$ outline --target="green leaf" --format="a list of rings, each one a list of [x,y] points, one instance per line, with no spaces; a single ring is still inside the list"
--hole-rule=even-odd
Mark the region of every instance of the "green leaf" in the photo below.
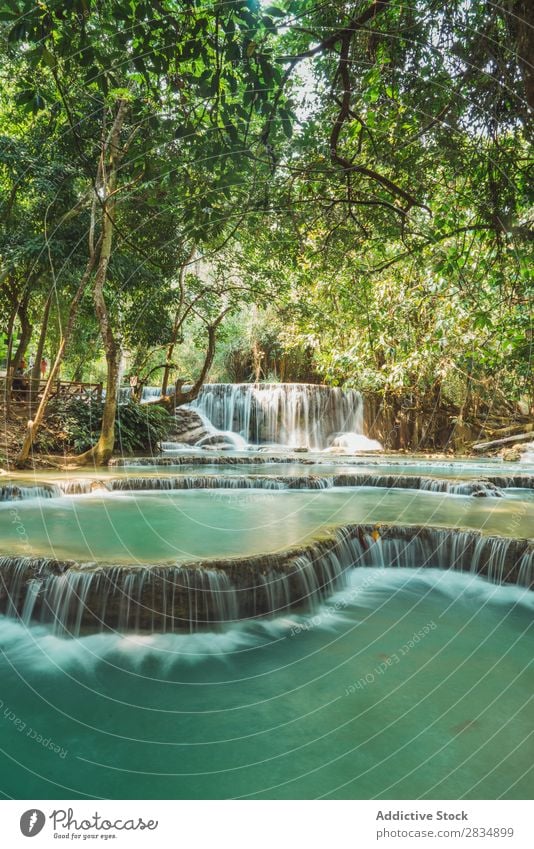
[[[286,12],[278,7],[272,6],[267,6],[263,11],[268,15],[279,17],[286,17]]]

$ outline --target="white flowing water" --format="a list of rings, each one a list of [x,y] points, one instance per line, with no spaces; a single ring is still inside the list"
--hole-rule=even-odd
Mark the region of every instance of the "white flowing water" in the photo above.
[[[520,583],[528,588],[534,583],[534,542],[488,536],[473,532],[413,526],[348,525],[315,542],[289,550],[235,559],[230,558],[172,566],[101,565],[23,556],[0,558],[0,611],[27,623],[33,619],[52,624],[56,633],[78,637],[82,630],[97,631],[108,629],[139,632],[193,631],[245,619],[276,615],[296,606],[313,608],[336,589],[346,584],[353,569],[363,567],[400,568],[443,568],[484,574],[494,583]]]
[[[76,477],[40,474],[3,480],[0,495],[0,675],[0,748],[7,754],[0,788],[14,798],[96,797],[123,798],[309,798],[326,795],[337,798],[527,798],[532,753],[526,744],[532,725],[532,623],[534,568],[532,479],[526,466],[400,460],[336,463],[334,450],[354,448],[363,428],[359,393],[298,386],[216,388],[207,402],[215,419],[213,435],[235,448],[248,441],[334,451],[327,458],[210,456],[193,457],[139,458],[130,472],[118,464],[106,471],[76,472]]]
[[[161,388],[152,386],[144,386],[142,392],[141,398],[141,402],[144,403],[155,400],[161,397]]]
[[[25,626],[13,618],[0,617],[0,747],[4,754],[0,770],[2,792],[15,799],[195,799],[253,798],[258,799],[428,799],[531,798],[533,665],[532,644],[534,594],[512,586],[496,586],[468,572],[366,568],[352,570],[347,585],[310,613],[291,612],[275,618],[237,624],[220,631],[136,635],[106,632],[67,640],[48,625]],[[283,596],[272,603],[283,606]]]
[[[363,402],[360,392],[309,384],[205,384],[197,398],[190,406],[206,417],[217,430],[238,433],[248,444],[280,444],[292,447],[319,450],[325,449],[333,439],[348,432],[363,436]]]
[[[306,544],[329,526],[351,523],[396,523],[471,529],[501,536],[523,538],[531,536],[534,525],[534,501],[511,498],[479,498],[418,490],[384,489],[377,487],[334,487],[303,490],[279,488],[278,482],[267,489],[223,487],[212,490],[208,480],[207,488],[165,489],[136,491],[97,489],[85,495],[72,495],[46,499],[32,499],[0,503],[0,536],[4,554],[78,559],[82,562],[143,563],[153,564],[230,556],[249,556],[279,551],[289,546]]]
[[[362,434],[353,432],[346,432],[334,437],[329,446],[325,451],[329,453],[350,454],[354,454],[363,451],[382,451],[382,445],[376,440],[370,439]]]
[[[205,489],[319,489],[365,487],[430,491],[436,493],[502,498],[506,495],[527,500],[534,498],[534,475],[516,476],[489,476],[479,480],[460,480],[405,474],[399,475],[370,472],[346,471],[352,467],[345,467],[340,473],[339,466],[302,466],[286,464],[268,466],[241,464],[190,466],[163,466],[158,468],[149,466],[144,469],[121,467],[73,478],[65,476],[56,480],[38,482],[38,475],[17,479],[0,487],[0,502],[38,499],[87,494],[100,490],[115,491],[147,491]]]

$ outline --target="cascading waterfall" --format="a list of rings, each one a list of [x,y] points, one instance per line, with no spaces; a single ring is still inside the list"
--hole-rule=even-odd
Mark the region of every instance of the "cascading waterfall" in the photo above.
[[[496,484],[489,481],[456,481],[410,476],[379,475],[369,474],[352,474],[347,474],[323,476],[319,475],[280,476],[270,475],[186,475],[155,477],[149,476],[116,478],[104,481],[82,482],[79,491],[73,483],[72,489],[63,488],[66,493],[86,492],[98,488],[104,488],[110,491],[144,491],[206,489],[258,489],[281,490],[328,489],[334,487],[355,487],[366,486],[391,489],[404,489],[423,490],[441,493],[495,497],[504,497],[504,492]],[[534,477],[528,480],[524,478],[523,483],[531,488],[534,484]]]
[[[83,495],[98,491],[115,492],[132,492],[221,489],[226,490],[252,489],[267,490],[319,490],[348,487],[374,487],[391,489],[420,490],[468,496],[504,497],[505,480],[501,481],[503,488],[487,481],[455,481],[423,478],[416,476],[388,476],[359,474],[282,476],[268,475],[183,475],[178,476],[142,477],[129,476],[102,480],[92,479],[69,480],[39,485],[20,486],[16,484],[0,487],[0,501],[13,501],[57,498],[62,496]],[[533,488],[534,479],[524,479],[522,488]]]
[[[143,386],[140,400],[143,404],[161,398],[161,387],[153,386]],[[127,403],[132,399],[133,390],[131,386],[127,385],[120,385],[118,392],[118,403],[123,404]]]
[[[329,440],[339,434],[347,432],[363,435],[363,402],[359,392],[310,384],[205,384],[191,407],[207,418],[214,427],[221,431],[238,433],[250,444],[277,444],[321,450],[327,447]]]
[[[184,475],[176,477],[159,477],[119,478],[106,481],[104,485],[110,491],[154,491],[177,490],[206,489],[251,489],[259,488],[273,490],[289,489],[286,482],[283,478],[267,478],[248,476],[197,476]]]
[[[30,485],[8,484],[0,487],[0,501],[9,501],[24,500],[38,498],[53,498],[61,495],[62,491],[59,485],[52,483],[47,483],[42,485]]]
[[[159,444],[161,451],[165,453],[180,452],[187,450],[191,451],[195,450],[194,447],[186,443],[181,442],[169,441],[161,441]]]
[[[129,457],[112,457],[109,463],[109,467],[164,466],[189,465],[193,463],[197,465],[249,465],[252,461],[250,456],[237,456],[229,455],[223,456],[201,454],[199,450],[196,454],[175,455],[169,456]],[[254,455],[253,460],[254,464],[269,464],[274,462],[288,464],[296,463],[294,457],[288,456],[273,457],[265,455]],[[298,464],[312,465],[315,460],[299,457]]]
[[[123,385],[118,388],[117,400],[119,404],[126,404],[131,400],[132,396],[132,388],[128,385]]]
[[[0,501],[28,500],[38,498],[55,498],[64,495],[84,495],[98,490],[115,491],[153,491],[207,489],[227,489],[314,490],[347,487],[375,487],[389,489],[422,490],[431,492],[469,496],[504,497],[505,488],[534,489],[534,476],[495,476],[481,480],[455,480],[425,477],[414,475],[383,475],[372,473],[342,473],[323,475],[314,474],[292,475],[214,475],[140,476],[134,476],[100,479],[87,478],[62,480],[35,485],[10,484],[0,487]]]
[[[349,571],[356,567],[427,567],[453,569],[481,574],[496,583],[515,583],[528,588],[534,586],[534,545],[532,541],[494,537],[475,532],[413,526],[349,525],[303,548],[248,558],[204,561],[197,564],[161,566],[108,566],[22,557],[0,557],[0,611],[25,622],[38,621],[51,625],[56,633],[75,636],[84,633],[112,629],[124,632],[155,632],[194,631],[242,619],[273,615],[293,607],[313,607],[325,597],[344,585]]]
[[[527,548],[519,561],[517,569],[517,582],[519,586],[532,588],[534,585],[534,558],[532,548]]]
[[[96,489],[104,488],[105,484],[101,481],[90,479],[71,479],[59,481],[57,484],[63,494],[68,495],[78,495],[87,494]]]
[[[507,487],[507,479],[496,477],[492,480],[455,480],[435,478],[413,475],[383,475],[371,473],[342,473],[333,477],[333,485],[337,487],[366,486],[392,489],[412,489],[440,493],[465,495],[503,497],[501,486]],[[522,483],[529,487],[534,486],[534,477],[530,480],[522,478]]]
[[[72,479],[62,480],[55,482],[48,482],[41,484],[19,484],[15,483],[6,485],[0,487],[0,502],[7,501],[32,500],[38,498],[44,498],[48,499],[60,497],[64,495],[77,495],[86,494],[96,489],[103,489],[106,485],[103,481],[88,479]]]
[[[149,401],[155,400],[161,397],[161,387],[147,386],[143,386],[141,398],[141,404]]]

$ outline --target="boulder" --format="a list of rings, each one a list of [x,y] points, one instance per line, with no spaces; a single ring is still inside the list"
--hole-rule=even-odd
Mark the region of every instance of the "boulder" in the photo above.
[[[506,462],[516,462],[520,460],[522,452],[520,445],[513,445],[515,446],[503,449],[501,454],[502,458]]]
[[[183,443],[187,445],[194,445],[213,433],[205,421],[197,412],[191,409],[183,407],[178,407],[175,411],[174,422],[173,426],[167,437],[168,440]]]
[[[218,432],[208,434],[202,438],[196,443],[197,447],[214,450],[234,450],[236,446],[231,436],[223,432],[216,431]]]

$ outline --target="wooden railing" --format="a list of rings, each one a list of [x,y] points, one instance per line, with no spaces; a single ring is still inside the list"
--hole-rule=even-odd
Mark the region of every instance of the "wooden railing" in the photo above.
[[[57,380],[53,383],[50,397],[65,399],[76,398],[87,401],[102,401],[103,387],[102,382],[96,383]],[[46,379],[40,379],[37,389],[32,391],[30,381],[26,376],[22,378],[14,378],[11,390],[11,398],[16,401],[27,402],[39,400],[47,383]],[[0,397],[4,401],[6,392],[6,377],[0,379]]]

